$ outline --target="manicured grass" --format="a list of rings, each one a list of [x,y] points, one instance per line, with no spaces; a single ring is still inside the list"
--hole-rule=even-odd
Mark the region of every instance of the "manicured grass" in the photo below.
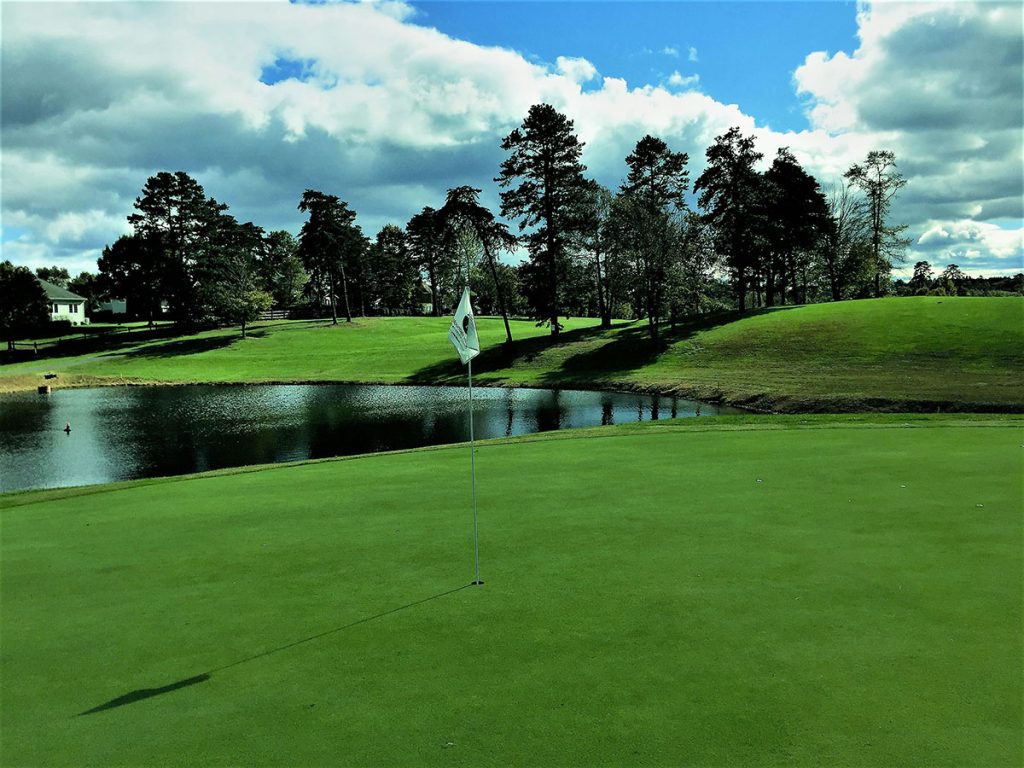
[[[590,319],[570,320],[560,340],[553,344],[545,330],[524,321],[514,322],[515,348],[504,349],[501,320],[481,317],[479,324],[484,351],[474,363],[474,379],[481,384],[651,389],[771,409],[795,411],[889,410],[1022,410],[1024,402],[1024,299],[913,297],[782,308],[752,314],[739,320],[734,316],[699,319],[674,330],[664,328],[665,344],[653,348],[643,323],[622,323],[603,331]],[[321,322],[266,323],[244,341],[233,329],[172,341],[158,341],[101,355],[44,363],[9,365],[0,370],[0,386],[8,389],[32,387],[42,369],[62,371],[60,381],[70,383],[173,382],[335,381],[463,383],[465,376],[446,339],[449,318],[376,318],[333,327]]]
[[[444,765],[693,765],[1020,766],[1022,757],[1022,619],[1021,420],[860,417],[834,425],[816,417],[647,423],[481,445],[477,457],[483,587],[462,588],[473,577],[466,446],[175,479],[2,496],[2,761],[4,765]],[[77,716],[140,689],[120,706]]]

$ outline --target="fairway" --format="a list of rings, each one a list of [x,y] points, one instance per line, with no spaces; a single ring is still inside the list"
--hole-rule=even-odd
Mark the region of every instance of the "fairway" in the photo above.
[[[477,456],[483,587],[465,587],[473,577],[467,446],[460,446],[111,486],[1,496],[3,621],[2,760],[3,766],[282,765],[436,766],[691,765],[1019,766],[1022,758],[1022,421],[994,417],[963,420],[860,417],[845,423],[792,418],[663,422],[482,443]]]
[[[617,321],[611,329],[601,329],[594,318],[572,318],[558,340],[528,320],[511,322],[515,345],[506,348],[501,318],[478,318],[482,352],[474,362],[474,382],[485,385],[650,391],[781,412],[946,411],[1024,411],[1024,298],[914,297],[829,303],[690,318],[674,329],[664,324],[662,345],[652,347],[644,322]],[[58,372],[55,386],[136,383],[352,382],[462,385],[466,372],[453,357],[447,338],[450,317],[377,317],[331,326],[328,321],[289,321],[261,324],[244,341],[235,328],[115,348],[90,354],[4,365],[0,371],[0,391],[35,390],[44,371]]]

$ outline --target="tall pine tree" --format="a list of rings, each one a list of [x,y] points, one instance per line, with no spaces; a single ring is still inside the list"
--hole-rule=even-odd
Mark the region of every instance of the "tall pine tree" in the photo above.
[[[299,254],[304,266],[312,278],[327,284],[333,324],[337,324],[337,288],[340,280],[347,323],[353,321],[349,303],[346,261],[352,258],[357,248],[361,250],[364,241],[360,229],[354,222],[356,214],[339,197],[308,188],[304,193],[298,206],[298,210],[308,213],[309,217],[302,227],[299,238]]]
[[[583,174],[586,169],[580,161],[583,145],[575,135],[573,122],[549,104],[539,104],[531,107],[521,127],[513,130],[502,142],[502,149],[512,153],[501,165],[501,174],[494,180],[505,190],[501,192],[501,215],[520,220],[520,232],[532,228],[525,238],[529,254],[529,264],[523,275],[528,279],[527,294],[535,320],[549,323],[552,337],[559,333],[560,279],[566,272],[570,241],[575,233],[586,225],[579,215],[581,208],[576,199],[588,188]]]
[[[699,205],[704,211],[705,220],[714,228],[717,251],[723,255],[734,282],[739,310],[743,312],[746,307],[746,296],[751,276],[756,264],[757,211],[762,184],[754,164],[764,156],[754,150],[754,137],[743,137],[738,127],[733,127],[726,133],[716,137],[714,144],[706,150],[707,166],[694,185],[694,190],[699,193]]]

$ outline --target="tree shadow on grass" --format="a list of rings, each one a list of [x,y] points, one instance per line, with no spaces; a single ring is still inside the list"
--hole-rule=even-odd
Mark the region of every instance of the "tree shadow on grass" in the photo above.
[[[15,354],[5,350],[0,353],[0,363],[37,361],[45,365],[45,361],[100,352],[109,355],[119,355],[121,350],[158,339],[176,335],[176,330],[172,327],[162,327],[151,331],[147,330],[113,333],[99,333],[80,338],[71,337],[56,344],[42,343],[38,349],[38,353],[34,353],[32,349],[24,347],[25,342],[18,342],[22,346]]]
[[[609,330],[595,326],[561,332],[557,338],[545,335],[513,340],[512,344],[503,343],[486,348],[473,360],[474,373],[482,374],[512,367],[518,364],[528,364],[547,351],[597,338],[609,333]],[[454,355],[454,350],[452,357],[419,369],[406,378],[406,384],[447,384],[460,385],[465,381],[466,368]],[[612,330],[630,326],[631,322],[618,322],[612,324]]]
[[[78,716],[90,715],[124,706],[204,682],[210,679],[212,675],[295,647],[319,639],[383,618],[390,615],[458,592],[476,584],[475,582],[457,587],[395,608],[276,647],[215,668],[203,673],[155,688],[141,688],[121,695],[88,710],[81,712]]]
[[[559,368],[541,375],[543,383],[554,384],[577,380],[610,377],[635,371],[655,362],[664,352],[674,345],[690,339],[701,332],[745,318],[751,317],[772,311],[777,308],[762,308],[741,313],[733,311],[687,317],[673,328],[666,322],[659,325],[659,339],[651,341],[649,328],[646,322],[638,322],[632,327],[621,330],[606,343],[580,352],[565,359]]]
[[[217,336],[186,339],[141,347],[121,353],[115,353],[113,356],[129,359],[145,359],[178,357],[201,353],[228,347],[240,341],[242,336],[238,335]]]
[[[660,337],[656,343],[651,341],[646,321],[619,322],[612,325],[612,330],[595,327],[563,332],[556,340],[547,335],[514,341],[512,345],[502,344],[486,348],[473,361],[474,373],[483,374],[510,368],[518,364],[528,364],[544,353],[562,347],[570,347],[568,356],[555,368],[539,374],[539,382],[548,386],[586,383],[615,377],[638,370],[652,363],[673,345],[691,338],[700,332],[744,318],[751,317],[780,309],[776,307],[749,310],[742,314],[733,311],[688,317],[673,328],[666,322],[659,325]],[[407,379],[407,383],[463,384],[466,374],[465,367],[454,357],[419,369]],[[578,352],[570,349],[578,344]]]

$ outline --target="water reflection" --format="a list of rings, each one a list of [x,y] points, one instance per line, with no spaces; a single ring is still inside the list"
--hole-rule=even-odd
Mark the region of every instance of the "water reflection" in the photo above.
[[[107,388],[57,391],[47,397],[29,393],[0,396],[0,491],[108,482],[143,477],[180,474],[225,467],[397,449],[468,440],[467,392],[464,388],[333,385],[262,385]],[[476,437],[483,438],[662,418],[737,411],[689,401],[651,395],[555,390],[474,388],[474,420]],[[73,427],[69,436],[61,431],[67,421]]]

